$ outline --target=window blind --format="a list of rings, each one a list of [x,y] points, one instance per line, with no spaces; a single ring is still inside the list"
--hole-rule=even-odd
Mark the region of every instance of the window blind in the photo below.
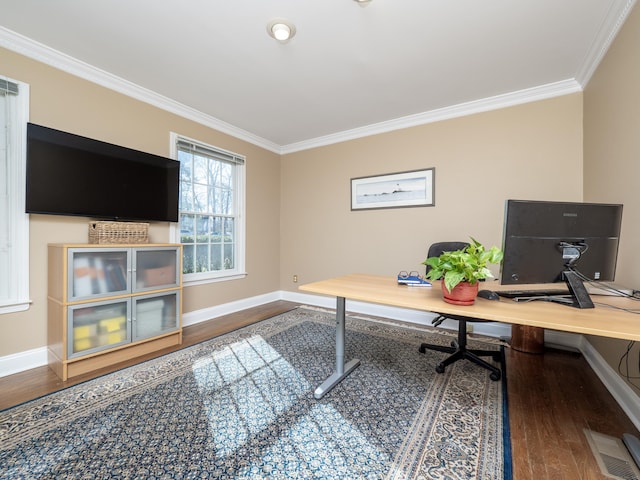
[[[185,151],[194,154],[204,155],[218,160],[223,161],[237,165],[244,165],[245,161],[245,157],[229,152],[223,150],[213,149],[204,145],[182,139],[177,142],[178,151],[179,150]]]
[[[10,94],[14,95],[18,95],[19,91],[18,86],[16,83],[8,81],[8,80],[0,78],[0,94],[3,95]]]
[[[12,81],[4,77],[0,77],[0,314],[26,310],[29,305],[28,247],[29,243],[28,215],[24,214],[25,164],[25,148],[26,128],[28,117],[28,104],[29,89],[28,85]]]

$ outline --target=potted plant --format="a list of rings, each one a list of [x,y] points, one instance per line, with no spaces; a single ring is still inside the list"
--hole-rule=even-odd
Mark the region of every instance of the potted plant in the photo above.
[[[463,249],[453,251],[443,252],[440,256],[427,258],[423,263],[429,267],[426,277],[432,280],[442,279],[442,288],[445,302],[463,305],[469,305],[473,304],[477,295],[479,280],[493,277],[492,272],[487,268],[488,264],[499,264],[503,257],[503,252],[498,247],[494,246],[487,250],[483,245],[471,237],[472,243]]]

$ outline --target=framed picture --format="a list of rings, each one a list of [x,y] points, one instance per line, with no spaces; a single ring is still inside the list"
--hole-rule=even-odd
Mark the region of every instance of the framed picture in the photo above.
[[[379,209],[388,208],[434,206],[434,168],[366,177],[351,178],[351,210]]]

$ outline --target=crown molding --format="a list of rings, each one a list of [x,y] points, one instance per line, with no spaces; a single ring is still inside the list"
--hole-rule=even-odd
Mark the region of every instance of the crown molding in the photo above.
[[[274,143],[230,124],[147,89],[53,49],[47,46],[0,26],[0,46],[45,64],[86,80],[182,117],[279,154],[281,148]]]
[[[562,81],[478,100],[390,120],[305,141],[286,145],[281,147],[281,154],[286,154],[333,144],[364,137],[422,125],[508,107],[583,91],[580,85],[574,78]]]
[[[602,60],[631,11],[637,0],[628,0],[625,2],[614,2],[608,12],[597,34],[594,39],[582,65],[576,76],[577,80],[584,89]]]

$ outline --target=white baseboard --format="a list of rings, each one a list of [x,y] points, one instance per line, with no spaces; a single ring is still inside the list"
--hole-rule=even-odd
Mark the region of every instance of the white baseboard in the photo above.
[[[395,319],[425,325],[431,325],[432,320],[438,315],[433,313],[396,307],[392,307],[384,305],[353,301],[346,299],[346,310],[350,312]],[[283,292],[283,300],[323,307],[336,309],[336,299],[317,295],[303,294],[292,292]],[[510,337],[511,330],[509,325],[496,322],[474,323],[474,332],[481,334],[498,338],[505,337]],[[450,320],[445,320],[440,326],[440,328],[457,331],[457,322]]]
[[[41,366],[47,365],[47,347],[41,347],[1,357],[0,358],[0,377],[3,377]]]
[[[188,326],[216,318],[250,308],[251,308],[282,299],[282,292],[272,292],[272,293],[251,297],[236,301],[214,306],[196,311],[183,313],[182,318],[183,326]]]
[[[580,350],[594,371],[617,402],[634,424],[636,428],[640,430],[640,398],[635,392],[617,373],[604,359],[600,354],[589,342],[586,337],[583,336]]]
[[[577,350],[583,354],[594,371],[637,428],[640,429],[640,398],[607,363],[583,335],[546,330],[544,342]],[[288,291],[277,291],[271,293],[248,298],[196,311],[183,314],[183,326],[192,325],[218,317],[279,300],[283,300],[320,307],[336,309],[336,298]],[[345,309],[350,312],[395,319],[429,326],[435,314],[427,312],[347,300]],[[42,347],[1,357],[0,358],[0,378],[47,364],[47,347]],[[510,337],[511,331],[510,325],[496,322],[474,323],[474,332],[498,338]],[[446,321],[440,326],[452,330],[457,330],[457,323],[453,321]]]

